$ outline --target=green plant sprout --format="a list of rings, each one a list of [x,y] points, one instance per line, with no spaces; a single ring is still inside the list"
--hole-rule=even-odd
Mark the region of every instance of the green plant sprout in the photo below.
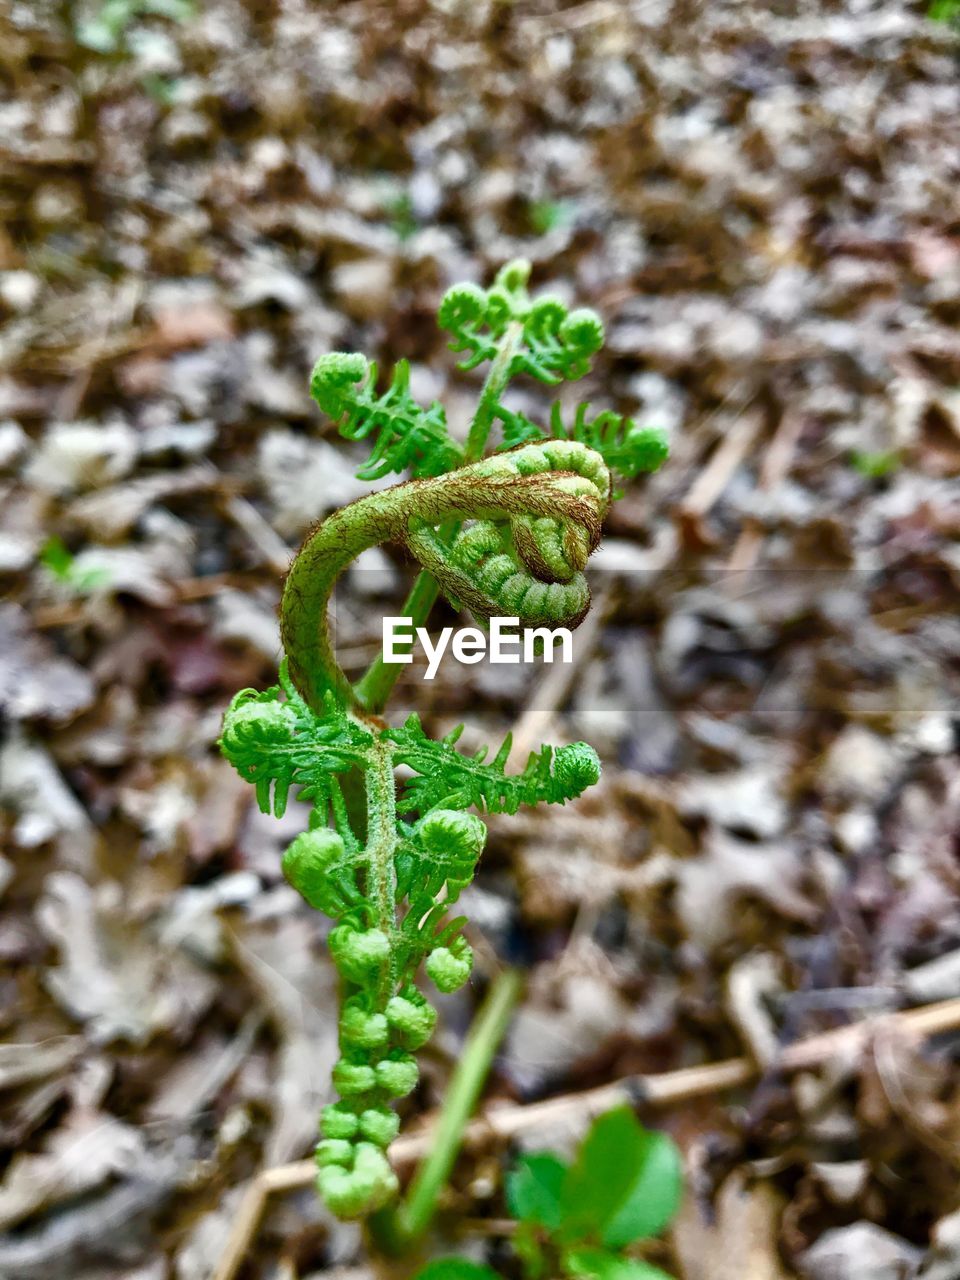
[[[401,360],[383,390],[374,364],[358,353],[333,353],[320,357],[311,376],[311,393],[347,439],[368,441],[372,452],[357,474],[368,480],[406,471],[412,478],[361,498],[322,520],[295,555],[279,609],[285,656],[276,688],[238,692],[225,715],[220,746],[225,756],[254,787],[261,810],[282,816],[292,787],[311,807],[309,826],[283,854],[283,873],[306,901],[335,921],[327,945],[343,984],[339,1028],[341,1056],[332,1074],[338,1100],[323,1110],[317,1156],[319,1193],[336,1215],[362,1217],[397,1202],[398,1181],[385,1152],[400,1127],[394,1104],[415,1089],[419,1075],[416,1055],[432,1034],[438,1015],[417,983],[421,968],[438,992],[454,992],[470,978],[473,953],[451,908],[472,879],[487,836],[483,821],[469,810],[514,813],[521,804],[565,803],[597,781],[601,768],[595,749],[583,742],[533,751],[521,773],[506,773],[510,737],[493,753],[462,754],[455,746],[463,726],[438,741],[427,735],[416,714],[393,726],[379,716],[401,668],[379,658],[355,685],[335,661],[326,608],[338,576],[363,550],[391,540],[423,566],[402,611],[421,627],[439,593],[483,622],[500,615],[519,617],[523,626],[575,626],[588,611],[590,595],[583,571],[610,503],[611,470],[626,478],[659,465],[666,453],[665,438],[613,413],[589,420],[584,406],[566,429],[556,409],[549,432],[503,406],[509,380],[522,373],[549,385],[583,376],[603,342],[603,326],[595,312],[527,294],[528,262],[504,266],[489,290],[468,283],[451,287],[440,304],[439,319],[468,370],[490,362],[465,443],[451,436],[441,404],[422,407],[410,395],[408,366]],[[455,1075],[437,1142],[387,1236],[410,1240],[425,1229],[516,995],[516,981],[509,975],[494,990]],[[490,432],[498,421],[505,427],[501,448],[486,455]],[[351,812],[350,792],[361,778],[365,813]]]
[[[593,1124],[570,1165],[550,1151],[521,1156],[506,1180],[507,1207],[516,1224],[511,1241],[525,1280],[542,1280],[562,1276],[577,1280],[671,1280],[664,1271],[642,1259],[626,1256],[624,1250],[640,1241],[658,1236],[674,1217],[682,1194],[682,1162],[676,1146],[666,1134],[645,1129],[626,1106],[602,1114]],[[492,1269],[464,1258],[438,1258],[420,1270],[416,1280],[500,1280]]]
[[[928,9],[927,15],[931,20],[957,24],[960,19],[960,0],[933,0]]]
[[[402,191],[393,196],[387,201],[386,210],[390,218],[390,225],[399,243],[407,243],[416,233],[419,226],[414,210],[413,201],[408,191]]]
[[[58,535],[53,535],[46,540],[40,551],[39,556],[40,563],[60,582],[78,595],[86,595],[108,585],[111,580],[111,573],[104,567],[91,566],[86,568],[78,567],[75,558]]]
[[[79,44],[97,53],[111,54],[126,50],[128,29],[141,18],[158,17],[181,23],[190,20],[195,14],[194,0],[104,0],[96,11],[88,18],[75,22],[75,35]]]
[[[542,199],[531,202],[528,209],[528,214],[531,227],[537,235],[546,235],[559,228],[567,226],[573,222],[577,214],[577,205],[575,201],[558,199]]]
[[[898,450],[876,451],[853,450],[850,455],[850,464],[858,472],[867,479],[883,479],[897,471],[902,463]]]

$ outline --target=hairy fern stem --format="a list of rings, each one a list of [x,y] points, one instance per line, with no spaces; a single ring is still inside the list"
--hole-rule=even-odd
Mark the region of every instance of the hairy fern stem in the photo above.
[[[483,455],[500,400],[512,376],[512,366],[523,337],[523,323],[518,320],[512,320],[498,344],[497,353],[482,387],[476,411],[468,432],[465,454],[466,461],[474,461]]]
[[[391,943],[390,962],[381,973],[379,993],[384,1006],[397,983],[396,857],[397,847],[396,789],[393,758],[389,743],[377,735],[371,745],[371,764],[366,776],[367,800],[367,842],[365,851],[367,870],[367,894],[375,909],[375,926],[386,934]]]

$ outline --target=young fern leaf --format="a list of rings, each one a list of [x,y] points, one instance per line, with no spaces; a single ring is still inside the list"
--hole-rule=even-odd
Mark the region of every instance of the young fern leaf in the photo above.
[[[414,811],[422,813],[435,809],[475,807],[493,813],[515,813],[521,805],[533,805],[542,802],[563,804],[599,781],[600,763],[595,750],[583,741],[556,749],[546,746],[532,752],[522,773],[508,776],[504,771],[513,740],[509,734],[492,760],[486,763],[486,748],[482,748],[472,757],[464,756],[453,747],[463,727],[438,742],[426,735],[415,713],[401,727],[387,732],[396,745],[395,762],[412,768],[417,776],[406,781],[397,808],[402,813]]]
[[[602,348],[604,337],[603,326],[595,312],[588,309],[578,309],[569,313],[563,303],[555,298],[545,297],[535,301],[524,321],[524,345],[514,357],[513,368],[515,372],[525,372],[543,382],[552,385],[564,380],[577,380],[589,371],[591,357]]]
[[[470,351],[470,355],[458,365],[462,370],[471,370],[486,360],[493,360],[511,322],[524,322],[530,310],[531,304],[526,288],[531,265],[521,259],[505,265],[498,273],[492,286],[487,291],[472,283],[463,283],[452,286],[445,295],[438,311],[438,323],[454,336],[448,346],[455,352]]]
[[[473,284],[457,284],[446,293],[438,313],[440,326],[452,333],[451,349],[470,353],[459,366],[467,371],[485,361],[494,359],[511,324],[517,327],[520,341],[510,357],[508,374],[526,373],[545,383],[554,384],[564,379],[577,380],[588,371],[591,358],[603,346],[604,334],[601,320],[594,311],[584,308],[568,312],[562,301],[548,295],[531,301],[526,289],[530,268],[528,263],[514,262],[501,269],[490,289],[484,290]]]
[[[535,751],[520,774],[508,774],[509,736],[490,761],[482,749],[470,757],[455,750],[459,730],[435,742],[414,715],[398,728],[369,713],[335,659],[326,610],[338,576],[366,549],[392,540],[416,558],[447,598],[483,622],[496,615],[517,616],[523,626],[576,626],[590,606],[584,570],[610,502],[610,457],[626,475],[638,458],[627,454],[632,429],[615,415],[578,419],[569,433],[555,416],[553,438],[498,404],[510,376],[522,370],[545,382],[581,375],[603,338],[595,313],[568,311],[553,299],[531,301],[525,289],[530,265],[519,261],[503,268],[489,290],[457,285],[444,297],[439,316],[468,367],[492,360],[464,450],[448,436],[442,406],[419,407],[409,394],[407,365],[400,361],[385,393],[375,393],[376,367],[355,352],[322,356],[314,370],[311,392],[348,439],[373,439],[374,450],[359,474],[371,479],[407,469],[416,478],[372,493],[325,518],[305,541],[288,574],[281,605],[281,632],[285,654],[278,688],[237,693],[226,712],[220,744],[223,754],[254,787],[261,809],[282,816],[292,787],[312,807],[308,827],[283,854],[282,873],[308,904],[335,921],[327,943],[343,987],[339,1027],[341,1056],[332,1074],[339,1100],[324,1109],[317,1158],[319,1191],[334,1212],[349,1218],[369,1213],[395,1198],[398,1182],[385,1153],[400,1125],[392,1104],[418,1084],[416,1052],[429,1039],[438,1015],[416,983],[420,968],[440,992],[453,992],[470,978],[472,953],[450,908],[472,879],[487,835],[481,819],[463,810],[514,813],[521,804],[564,803],[598,780],[598,756],[585,742]],[[362,778],[367,808],[362,839],[352,828],[339,778],[349,772]],[[496,415],[520,448],[481,457]],[[398,781],[400,766],[413,775]]]
[[[563,423],[561,406],[557,402],[552,406],[549,433],[522,413],[509,411],[499,404],[495,415],[502,421],[504,450],[537,440],[552,438],[578,441],[602,456],[610,470],[624,479],[633,479],[639,474],[658,470],[669,454],[668,436],[663,428],[641,426],[632,419],[607,410],[588,418],[589,405],[583,401],[577,408],[573,424],[568,428]]]
[[[373,481],[392,473],[410,472],[413,477],[441,475],[462,462],[462,448],[448,435],[444,407],[436,400],[425,410],[409,394],[409,366],[406,360],[397,361],[388,390],[378,397],[376,393],[377,366],[358,353],[330,353],[318,359],[311,377],[311,394],[323,411],[336,421],[341,435],[350,440],[375,439],[370,458],[357,470],[357,478]]]
[[[245,780],[254,784],[260,811],[283,817],[291,787],[301,787],[300,798],[310,799],[316,808],[324,808],[332,802],[335,775],[364,765],[372,736],[350,717],[331,695],[324,700],[322,715],[317,716],[287,684],[288,700],[279,702],[281,688],[276,686],[261,693],[248,688],[235,695],[225,715],[220,742],[221,752]]]

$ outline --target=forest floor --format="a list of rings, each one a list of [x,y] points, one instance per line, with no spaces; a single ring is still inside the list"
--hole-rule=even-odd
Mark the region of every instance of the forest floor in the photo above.
[[[756,1066],[756,1083],[641,1112],[677,1138],[689,1169],[686,1205],[655,1261],[684,1280],[956,1280],[960,1275],[960,1032],[919,1040],[887,1021],[853,1050],[783,1071],[791,1046],[864,1017],[960,996],[960,216],[960,46],[953,30],[905,4],[665,0],[199,3],[168,6],[173,18],[98,19],[99,4],[12,0],[0,7],[0,576],[0,958],[1,1276],[16,1280],[207,1280],[253,1174],[309,1155],[336,1051],[333,977],[322,923],[281,879],[279,856],[304,817],[264,818],[216,749],[221,713],[236,689],[275,682],[279,588],[293,549],[317,518],[361,493],[354,453],[314,408],[306,387],[313,360],[332,348],[410,360],[417,398],[443,400],[462,431],[477,381],[458,372],[433,319],[445,286],[528,256],[536,283],[601,311],[609,345],[576,394],[671,430],[673,456],[659,473],[630,486],[609,519],[595,577],[602,603],[570,678],[530,692],[526,673],[446,664],[431,684],[408,672],[389,714],[417,711],[436,733],[467,717],[471,749],[521,723],[521,737],[592,741],[605,761],[603,781],[574,806],[498,818],[465,908],[479,955],[475,984],[449,1000],[409,1119],[436,1107],[486,979],[504,962],[523,967],[526,989],[486,1095],[517,1106],[623,1079],[740,1057]],[[271,1200],[244,1273],[252,1280],[364,1269],[358,1229],[332,1221],[307,1188]],[[396,613],[410,569],[389,548],[351,573],[337,601],[340,651],[356,672],[378,651],[381,614]],[[448,1198],[449,1220],[498,1216],[507,1144],[490,1143],[461,1160]],[[516,1141],[564,1150],[584,1127],[575,1105]],[[548,401],[530,391],[516,406],[541,415]]]

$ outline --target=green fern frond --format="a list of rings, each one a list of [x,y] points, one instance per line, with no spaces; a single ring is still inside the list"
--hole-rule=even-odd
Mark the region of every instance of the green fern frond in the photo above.
[[[526,287],[530,271],[530,263],[519,259],[503,268],[488,291],[470,283],[453,286],[443,298],[438,315],[441,326],[453,334],[451,349],[470,353],[460,366],[465,371],[494,358],[511,322],[517,326],[520,339],[509,360],[508,377],[522,372],[548,384],[578,379],[589,370],[591,357],[603,346],[604,334],[601,318],[591,309],[581,308],[570,311],[562,301],[549,295],[530,300]]]
[[[222,753],[244,779],[254,785],[260,811],[283,817],[291,788],[300,787],[300,796],[324,813],[334,801],[335,775],[365,765],[372,737],[347,715],[332,696],[327,700],[324,717],[318,716],[299,698],[280,701],[281,687],[275,686],[261,693],[248,688],[237,693],[226,711],[219,745]]]
[[[407,765],[417,775],[405,781],[397,808],[400,813],[418,812],[424,815],[435,809],[463,809],[472,807],[494,813],[515,813],[521,805],[534,805],[541,802],[562,804],[595,783],[600,775],[599,758],[590,746],[580,742],[556,749],[546,746],[531,754],[522,773],[506,775],[505,768],[513,740],[509,734],[492,760],[486,762],[487,748],[482,748],[473,756],[465,756],[454,748],[463,726],[439,741],[429,738],[416,714],[412,714],[401,728],[389,730],[387,735],[396,746],[395,763]]]
[[[612,471],[624,479],[634,479],[638,474],[656,471],[670,454],[668,433],[663,428],[642,426],[632,419],[610,411],[601,411],[592,418],[587,417],[589,405],[583,401],[577,408],[573,424],[569,428],[563,424],[561,406],[557,402],[552,406],[550,420],[551,430],[547,432],[523,414],[498,406],[496,414],[503,426],[503,449],[510,449],[529,442],[548,438],[574,440],[599,453]]]
[[[514,357],[511,368],[513,372],[524,372],[547,384],[553,385],[563,380],[577,380],[589,371],[591,357],[603,346],[604,332],[599,316],[590,309],[582,308],[569,312],[563,302],[551,297],[542,297],[534,303],[524,322],[524,344]]]
[[[311,394],[322,410],[337,422],[340,435],[349,440],[375,439],[369,459],[357,471],[358,478],[373,481],[392,473],[408,472],[415,477],[441,475],[460,464],[463,455],[461,447],[449,436],[443,405],[435,401],[425,410],[409,393],[409,364],[406,360],[397,361],[389,387],[381,396],[376,395],[377,365],[358,353],[333,352],[319,358],[311,375]]]
[[[498,616],[519,618],[523,627],[575,627],[590,607],[585,571],[610,503],[612,468],[625,478],[657,467],[666,455],[665,436],[608,411],[589,418],[583,404],[568,428],[555,405],[548,430],[501,405],[510,377],[523,372],[547,384],[583,376],[604,338],[599,316],[549,296],[531,300],[527,288],[531,264],[520,260],[503,267],[490,287],[455,285],[444,298],[438,315],[466,369],[491,361],[462,449],[449,435],[442,405],[420,406],[409,393],[409,365],[398,361],[386,390],[377,394],[377,366],[356,352],[321,356],[312,373],[311,393],[345,438],[373,445],[358,475],[372,480],[407,471],[416,479],[369,494],[330,514],[311,532],[287,574],[280,611],[284,658],[276,688],[239,692],[225,714],[219,749],[255,789],[259,808],[282,817],[292,789],[312,806],[307,830],[295,837],[282,857],[282,873],[308,904],[334,920],[327,945],[344,993],[338,1022],[341,1055],[331,1074],[339,1100],[324,1109],[316,1156],[318,1189],[333,1212],[349,1218],[371,1213],[395,1200],[399,1184],[386,1153],[400,1126],[393,1101],[412,1092],[419,1076],[415,1052],[428,1041],[438,1014],[417,985],[421,971],[443,993],[455,992],[471,977],[472,952],[450,908],[473,879],[487,834],[479,813],[514,813],[522,804],[565,803],[598,781],[601,766],[595,750],[583,742],[533,751],[520,773],[508,773],[509,735],[490,760],[484,748],[469,756],[456,749],[462,727],[435,742],[414,715],[395,728],[379,717],[399,669],[382,658],[353,686],[337,661],[329,623],[329,601],[339,576],[367,549],[389,542],[404,548],[423,569],[407,604],[415,625],[424,624],[437,591],[467,607],[481,623]],[[365,811],[360,836],[353,831],[341,777],[363,785]],[[499,417],[507,452],[488,453],[489,430]]]
[[[456,352],[470,351],[470,355],[458,364],[461,370],[471,370],[484,361],[493,359],[497,351],[497,342],[494,334],[485,335],[482,331],[484,326],[488,325],[488,295],[485,291],[470,283],[463,283],[452,287],[445,295],[438,311],[439,325],[454,335],[449,344],[450,349]]]

